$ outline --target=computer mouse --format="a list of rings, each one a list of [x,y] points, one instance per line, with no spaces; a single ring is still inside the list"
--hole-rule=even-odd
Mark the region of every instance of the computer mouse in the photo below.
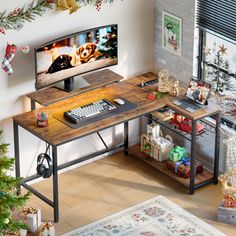
[[[114,99],[114,102],[120,105],[124,105],[125,103],[122,99],[118,98]]]

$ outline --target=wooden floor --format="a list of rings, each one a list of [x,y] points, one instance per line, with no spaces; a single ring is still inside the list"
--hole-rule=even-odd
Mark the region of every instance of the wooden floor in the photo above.
[[[117,212],[160,194],[166,197],[185,209],[223,232],[227,235],[236,235],[236,226],[229,225],[217,222],[216,217],[216,213],[217,207],[222,198],[221,187],[219,183],[217,186],[211,184],[196,191],[194,195],[188,195],[186,188],[143,162],[131,156],[124,156],[122,152],[114,155],[83,166],[76,169],[59,175],[60,222],[56,224],[56,235],[60,235],[87,224]],[[26,205],[42,209],[42,217],[44,221],[48,221],[53,220],[53,209],[32,195],[31,199]],[[51,196],[52,187],[51,179],[33,185],[35,187],[47,196]]]

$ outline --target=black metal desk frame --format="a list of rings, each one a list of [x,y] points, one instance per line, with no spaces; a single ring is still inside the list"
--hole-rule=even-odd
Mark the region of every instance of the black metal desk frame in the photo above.
[[[96,132],[103,143],[105,147],[105,149],[77,159],[58,166],[57,159],[58,158],[57,147],[64,144],[75,140],[84,137],[80,136],[71,140],[56,145],[49,143],[41,137],[37,137],[46,142],[46,143],[51,146],[52,153],[53,171],[53,201],[45,197],[45,196],[26,183],[28,182],[41,177],[38,174],[27,177],[23,179],[22,186],[27,189],[46,203],[51,206],[54,210],[54,221],[55,223],[59,222],[59,208],[58,185],[58,171],[68,167],[82,162],[91,159],[95,157],[115,150],[123,148],[125,155],[128,155],[128,140],[129,142],[128,124],[129,120],[125,120],[111,126],[108,125],[105,129],[112,127],[119,124],[124,123],[124,141],[122,144],[112,147],[108,147],[98,132],[102,130],[98,130],[89,134],[86,134],[86,136]],[[212,183],[217,184],[218,182],[219,156],[219,127],[221,119],[221,113],[215,113],[216,117],[215,128],[216,131],[215,136],[214,170],[214,174],[213,178],[198,185],[194,185],[195,173],[195,168],[191,168],[190,177],[189,193],[193,194],[195,189],[199,188],[207,184]],[[15,166],[16,177],[20,177],[20,161],[19,138],[19,126],[26,130],[28,128],[23,127],[15,121],[13,121],[14,135]],[[191,150],[192,154],[191,161],[191,166],[195,166],[194,165],[196,158],[196,126],[197,120],[192,120],[192,131],[190,142],[191,140]],[[153,120],[157,122],[150,114],[147,114],[149,124]],[[31,105],[32,111],[35,107],[35,101],[31,101]],[[130,120],[143,116],[145,114],[134,117]],[[20,194],[20,186],[17,193]],[[203,119],[204,117],[200,118]]]
[[[124,143],[113,147],[107,147],[104,141],[100,135],[98,131],[97,132],[100,138],[104,142],[105,149],[91,154],[74,160],[58,166],[57,157],[58,159],[58,154],[57,150],[58,146],[62,145],[69,142],[73,141],[73,139],[58,145],[54,145],[49,143],[46,143],[51,146],[52,152],[53,174],[53,201],[49,199],[35,189],[26,183],[28,182],[41,177],[37,174],[24,178],[21,185],[49,205],[54,209],[54,221],[55,223],[59,222],[59,208],[58,185],[58,171],[68,167],[82,162],[103,154],[119,149],[124,148],[125,155],[128,155],[128,121],[124,121]],[[20,126],[17,122],[13,121],[14,137],[15,164],[16,177],[21,177],[20,172],[20,161],[19,138],[19,126]],[[20,186],[18,190],[18,195],[21,194]],[[110,128],[111,126],[105,127]],[[78,139],[83,137],[80,136]],[[46,141],[41,138],[41,140]],[[119,123],[115,124],[118,125]]]

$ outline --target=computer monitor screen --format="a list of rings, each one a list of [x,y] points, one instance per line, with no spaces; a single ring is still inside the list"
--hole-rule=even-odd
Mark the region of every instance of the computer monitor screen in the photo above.
[[[54,40],[36,48],[35,50],[36,72],[36,90],[60,82],[65,82],[65,87],[63,84],[65,90],[70,91],[77,88],[73,87],[74,82],[74,78],[80,80],[81,78],[74,77],[91,71],[118,64],[118,38],[117,25],[107,25],[79,32]]]

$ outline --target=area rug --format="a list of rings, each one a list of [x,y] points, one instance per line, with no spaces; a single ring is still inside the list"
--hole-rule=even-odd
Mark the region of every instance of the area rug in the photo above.
[[[226,236],[219,231],[172,202],[163,196],[160,195],[151,199],[119,212],[95,222],[84,226],[78,229],[64,235],[65,236],[139,236],[179,236]]]

